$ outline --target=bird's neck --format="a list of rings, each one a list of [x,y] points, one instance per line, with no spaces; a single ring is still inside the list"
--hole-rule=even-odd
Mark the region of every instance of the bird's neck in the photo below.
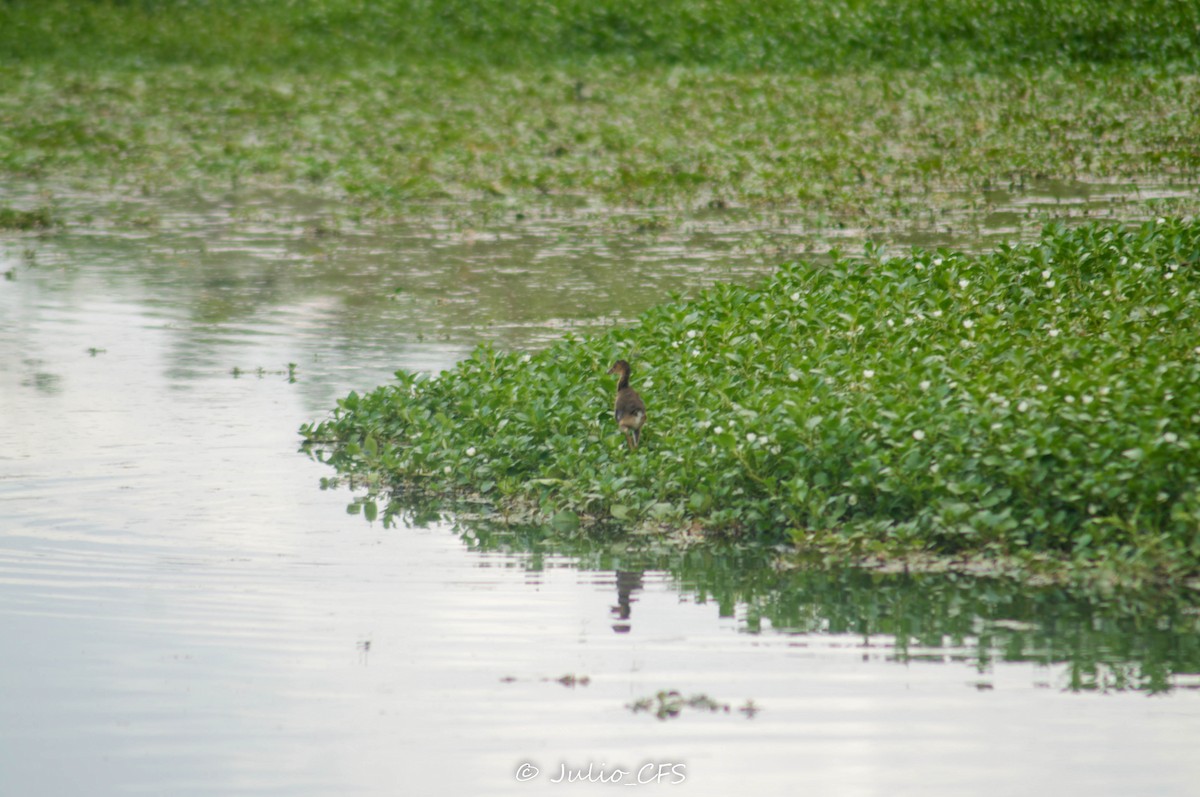
[[[618,385],[618,391],[625,389],[629,387],[629,374],[626,372],[620,374],[620,379]]]

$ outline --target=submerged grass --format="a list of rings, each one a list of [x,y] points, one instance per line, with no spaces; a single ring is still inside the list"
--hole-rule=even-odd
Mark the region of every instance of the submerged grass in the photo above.
[[[309,442],[328,446],[321,456],[344,473],[446,497],[477,495],[512,513],[526,508],[562,526],[595,519],[650,529],[683,529],[874,556],[923,551],[946,555],[1037,555],[1148,568],[1169,576],[1192,575],[1200,565],[1200,344],[1195,334],[1200,295],[1200,222],[1161,220],[1136,227],[1049,228],[1037,244],[974,257],[940,250],[894,258],[837,256],[828,268],[793,262],[758,287],[719,286],[695,298],[652,308],[635,327],[564,341],[536,354],[501,353],[484,346],[453,369],[431,379],[399,373],[397,384],[343,399],[330,419],[302,429]],[[618,356],[630,359],[649,414],[642,448],[628,453],[610,417],[611,380],[601,374]]]

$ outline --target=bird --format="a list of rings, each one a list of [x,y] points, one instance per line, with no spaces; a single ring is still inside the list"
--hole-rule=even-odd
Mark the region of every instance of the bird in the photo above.
[[[626,360],[617,360],[607,373],[620,376],[614,406],[614,417],[625,436],[630,449],[636,449],[640,441],[640,431],[646,419],[645,404],[637,392],[629,386],[630,366]]]

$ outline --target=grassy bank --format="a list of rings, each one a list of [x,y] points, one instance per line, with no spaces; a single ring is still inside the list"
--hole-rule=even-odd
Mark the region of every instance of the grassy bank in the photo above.
[[[1200,224],[1163,221],[1132,229],[1099,226],[1049,230],[1039,244],[977,256],[928,251],[884,261],[871,256],[838,258],[830,268],[791,263],[758,288],[724,287],[649,311],[635,327],[562,342],[532,356],[482,349],[433,380],[398,374],[399,383],[342,400],[332,418],[302,430],[310,442],[333,443],[325,458],[343,472],[409,491],[489,500],[504,512],[530,512],[567,527],[593,519],[649,528],[679,529],[886,556],[921,551],[952,555],[1031,553],[1192,573],[1200,563],[1200,359],[1193,320],[1200,298]],[[610,417],[611,380],[602,371],[617,357],[629,357],[650,412],[643,449],[626,451]]]

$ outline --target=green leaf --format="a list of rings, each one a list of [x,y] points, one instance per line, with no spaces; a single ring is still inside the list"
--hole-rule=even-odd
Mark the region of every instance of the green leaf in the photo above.
[[[562,532],[577,529],[580,525],[580,518],[576,513],[566,510],[557,513],[551,520],[551,525],[558,531]]]

